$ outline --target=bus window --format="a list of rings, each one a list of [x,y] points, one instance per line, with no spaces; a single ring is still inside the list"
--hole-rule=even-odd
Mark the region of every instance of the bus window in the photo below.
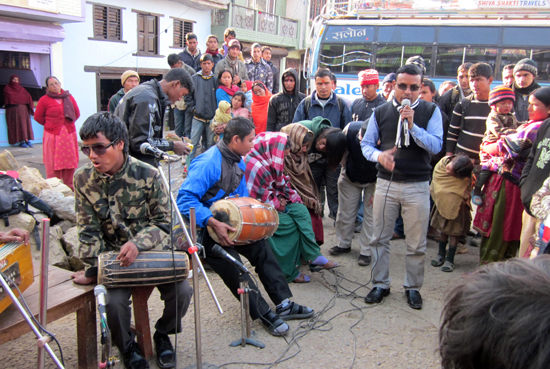
[[[446,77],[450,77],[455,78],[457,74],[457,70],[460,65],[463,64],[464,48],[462,47],[444,48],[446,47],[437,47],[437,59],[435,71],[436,76]]]
[[[423,43],[432,44],[435,40],[435,27],[395,26],[384,26],[379,28],[378,42],[383,43],[412,43],[419,44]]]
[[[322,44],[319,59],[318,68],[329,68],[334,73],[343,73],[356,74],[360,71],[368,68],[372,68],[372,57],[370,45],[359,44],[355,45],[333,44]]]
[[[542,49],[540,50],[532,50],[532,58],[537,64],[538,73],[537,80],[540,81],[545,81],[545,82],[550,80],[549,73],[550,75],[550,49]]]
[[[504,27],[502,45],[512,45],[547,46],[550,38],[550,28],[519,27]]]
[[[467,42],[468,44],[479,45],[498,45],[499,37],[499,27],[440,27],[438,41],[439,44],[448,44],[457,45],[466,44],[465,40],[472,40]]]
[[[408,58],[413,56],[420,55],[424,60],[425,65],[426,69],[426,76],[431,76],[431,69],[432,47],[422,46],[405,46],[403,56],[403,65]]]
[[[493,70],[495,76],[497,71],[495,70],[497,54],[498,54],[498,49],[494,48],[488,48],[478,47],[476,48],[467,48],[465,56],[465,62],[478,63],[482,62],[490,65]]]
[[[376,69],[379,73],[383,74],[392,73],[396,72],[405,60],[402,60],[403,50],[403,46],[393,45],[387,45],[385,46],[378,46],[376,54]]]

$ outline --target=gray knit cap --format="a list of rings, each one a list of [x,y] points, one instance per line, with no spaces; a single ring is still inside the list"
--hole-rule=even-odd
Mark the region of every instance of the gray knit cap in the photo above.
[[[538,73],[537,65],[535,61],[534,61],[530,59],[526,58],[521,60],[515,66],[513,71],[514,75],[519,71],[526,71],[530,73],[534,76],[536,77]]]

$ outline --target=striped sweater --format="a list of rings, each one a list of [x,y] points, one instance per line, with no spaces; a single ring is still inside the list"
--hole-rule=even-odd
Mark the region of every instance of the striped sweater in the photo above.
[[[479,151],[486,129],[486,120],[491,111],[490,107],[487,100],[478,100],[471,96],[471,101],[467,107],[465,112],[463,112],[463,104],[465,100],[470,98],[464,99],[455,106],[450,123],[447,138],[447,152],[458,153],[463,153],[479,162]],[[463,113],[465,115],[463,120],[462,118]]]

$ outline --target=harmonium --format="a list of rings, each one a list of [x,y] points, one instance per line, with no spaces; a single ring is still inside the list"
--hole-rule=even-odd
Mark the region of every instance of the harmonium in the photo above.
[[[34,276],[32,258],[30,244],[17,241],[11,242],[0,244],[0,269],[4,275],[9,278],[8,283],[16,296],[19,296],[19,293],[15,287],[15,284],[22,293],[25,290],[34,282]],[[0,284],[0,314],[12,303],[10,296]]]

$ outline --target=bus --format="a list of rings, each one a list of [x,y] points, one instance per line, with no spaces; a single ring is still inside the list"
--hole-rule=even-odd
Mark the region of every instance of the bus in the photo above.
[[[548,84],[550,69],[550,0],[467,0],[446,0],[434,2],[426,0],[377,0],[373,1],[360,0],[325,5],[321,14],[312,22],[310,37],[311,41],[304,58],[304,77],[314,90],[314,72],[319,68],[328,68],[337,76],[336,92],[350,102],[362,95],[357,77],[359,71],[370,68],[376,69],[380,75],[380,81],[387,74],[396,71],[409,57],[419,55],[424,59],[426,67],[425,77],[432,79],[437,86],[447,80],[456,82],[457,67],[465,62],[483,62],[492,66],[494,73],[494,86],[501,84],[502,68],[525,58],[533,59],[538,65],[537,83],[544,85]]]

